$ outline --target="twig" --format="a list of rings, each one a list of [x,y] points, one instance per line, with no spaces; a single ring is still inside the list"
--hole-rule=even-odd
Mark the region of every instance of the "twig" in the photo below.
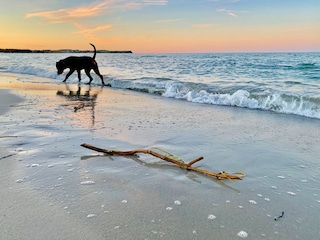
[[[17,138],[17,136],[0,136],[0,138]]]
[[[219,180],[227,180],[227,179],[231,181],[236,180],[242,180],[242,179],[245,175],[244,173],[240,172],[232,173],[235,175],[227,174],[229,173],[223,171],[218,173],[194,167],[192,167],[193,164],[203,159],[203,157],[200,157],[193,160],[188,163],[171,158],[169,157],[174,155],[167,156],[151,150],[147,149],[136,149],[128,151],[110,150],[100,148],[84,143],[85,144],[81,144],[81,146],[95,151],[111,155],[133,155],[139,153],[149,154],[156,157],[166,161],[172,163],[181,168],[197,172],[206,175],[214,177]]]

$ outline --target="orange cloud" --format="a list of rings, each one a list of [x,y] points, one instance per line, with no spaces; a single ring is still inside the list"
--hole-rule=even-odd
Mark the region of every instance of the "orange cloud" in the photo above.
[[[78,33],[84,34],[89,33],[91,33],[99,31],[106,30],[112,28],[112,25],[106,24],[108,25],[104,25],[93,28],[86,28],[82,26],[79,24],[75,23],[75,26],[81,31],[75,32]]]
[[[92,17],[103,15],[116,10],[127,9],[135,9],[150,5],[166,5],[168,0],[137,0],[134,2],[127,0],[105,0],[98,3],[97,2],[92,4],[73,8],[62,9],[50,11],[31,13],[26,14],[25,18],[41,17],[46,19],[51,22],[68,22],[83,18],[87,18]]]
[[[53,22],[63,22],[70,21],[83,18],[97,16],[101,14],[106,11],[107,5],[113,2],[112,0],[110,1],[105,1],[99,4],[92,5],[88,6],[78,7],[71,9],[62,9],[51,11],[47,11],[34,13],[30,13],[26,15],[26,18],[39,17],[41,17]]]

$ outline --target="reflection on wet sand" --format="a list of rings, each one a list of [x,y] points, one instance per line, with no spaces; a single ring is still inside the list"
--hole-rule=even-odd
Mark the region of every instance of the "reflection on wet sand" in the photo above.
[[[137,155],[131,155],[127,156],[121,156],[129,160],[132,160],[139,164],[140,164],[145,167],[162,170],[160,171],[166,170],[170,171],[171,170],[177,170],[177,166],[172,165],[167,163],[160,160],[157,160],[153,162],[149,162],[146,160],[141,160],[141,156]],[[202,184],[202,182],[201,178],[209,180],[225,188],[233,191],[240,194],[240,190],[230,186],[227,181],[221,181],[206,175],[200,175],[196,173],[190,172],[191,171],[185,169],[181,169],[181,171],[186,173],[186,177],[190,180],[196,183],[201,184]],[[97,155],[93,155],[83,156],[82,155],[81,160],[89,160],[93,158],[105,158],[115,162],[116,158],[112,155],[100,154],[95,154]]]
[[[96,87],[94,92],[91,91],[91,86],[87,86],[81,87],[81,84],[76,85],[74,84],[65,84],[66,90],[58,90],[56,94],[59,96],[61,96],[65,97],[68,101],[67,106],[73,106],[74,111],[75,113],[81,110],[85,110],[85,112],[90,112],[91,123],[92,127],[95,123],[95,107],[97,98],[99,91],[96,90]]]

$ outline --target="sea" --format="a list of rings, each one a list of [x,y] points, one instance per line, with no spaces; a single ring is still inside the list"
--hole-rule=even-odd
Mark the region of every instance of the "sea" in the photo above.
[[[292,114],[310,118],[320,119],[320,53],[298,53],[212,53],[190,54],[126,54],[98,53],[96,58],[101,73],[104,77],[105,83],[111,85],[112,88],[125,89],[159,95],[168,98],[174,98],[203,104],[228,106],[265,111],[270,111],[285,114]],[[60,59],[78,54],[58,53],[0,53],[0,72],[16,73],[42,77],[42,83],[61,83],[68,70],[61,75],[57,75],[55,64]],[[93,85],[101,85],[100,78],[92,71]],[[77,73],[73,73],[67,81],[71,83],[78,83]],[[82,71],[82,83],[86,83],[90,80]],[[31,76],[29,79],[24,78],[20,81],[39,81]]]

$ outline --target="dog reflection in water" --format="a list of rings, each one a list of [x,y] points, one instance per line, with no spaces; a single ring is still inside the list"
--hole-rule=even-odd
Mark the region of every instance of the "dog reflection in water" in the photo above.
[[[83,89],[82,89],[80,84],[79,84],[76,89],[74,84],[70,86],[66,83],[66,90],[58,90],[56,94],[59,96],[63,96],[64,97],[68,100],[67,104],[64,105],[69,106],[73,106],[74,112],[76,112],[82,109],[90,109],[91,115],[91,121],[92,125],[94,125],[95,113],[95,106],[98,93],[96,90],[95,93],[91,93],[91,88],[92,87],[88,86]]]

